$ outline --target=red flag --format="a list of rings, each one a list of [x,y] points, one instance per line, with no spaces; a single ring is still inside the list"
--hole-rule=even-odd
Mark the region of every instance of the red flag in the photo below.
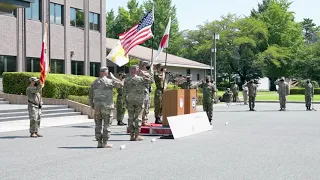
[[[46,22],[46,26],[43,39],[41,52],[40,63],[40,82],[42,85],[43,88],[45,82],[46,76],[49,70],[48,51],[47,47],[48,47],[47,41],[48,37],[48,33],[47,32],[48,26]]]

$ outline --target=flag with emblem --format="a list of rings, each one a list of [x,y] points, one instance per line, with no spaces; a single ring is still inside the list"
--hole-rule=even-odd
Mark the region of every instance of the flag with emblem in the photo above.
[[[169,17],[169,19],[166,29],[162,38],[160,42],[159,48],[155,58],[155,61],[157,61],[164,48],[168,48],[169,38],[170,29],[171,25],[171,17]]]
[[[119,35],[119,38],[124,50],[125,50],[125,55],[127,55],[131,49],[137,45],[144,43],[144,42],[153,37],[152,31],[151,29],[154,19],[153,10],[152,10],[146,14],[139,23],[134,26],[127,31]]]
[[[43,39],[41,52],[40,61],[40,82],[42,85],[42,87],[44,87],[46,76],[49,71],[49,59],[48,54],[49,56],[48,47],[48,40],[48,25],[46,22],[45,26]]]
[[[118,41],[118,42],[114,48],[113,48],[109,54],[108,53],[107,59],[118,65],[120,67],[128,63],[129,61],[129,59],[127,55],[125,55],[125,51],[122,46],[120,41]]]

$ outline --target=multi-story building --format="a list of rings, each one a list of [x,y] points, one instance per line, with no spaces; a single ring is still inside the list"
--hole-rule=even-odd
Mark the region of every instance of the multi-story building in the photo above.
[[[51,73],[60,73],[82,75],[98,76],[100,67],[108,65],[111,72],[116,73],[120,71],[128,72],[128,68],[123,67],[119,67],[111,62],[106,60],[106,55],[116,44],[118,40],[114,39],[106,38],[106,0],[39,0],[19,1],[20,5],[12,6],[8,6],[8,3],[19,2],[17,1],[9,1],[6,5],[0,4],[0,10],[5,9],[5,13],[0,13],[0,22],[1,26],[0,31],[0,92],[1,90],[1,76],[3,72],[40,72],[40,56],[44,30],[47,22],[49,22],[50,60]],[[201,79],[209,72],[210,66],[190,60],[168,54],[168,61],[167,65],[169,71],[184,74],[182,75],[193,74],[192,79],[196,81]],[[141,46],[137,46],[130,52],[130,56],[139,60],[150,61],[151,57],[151,49]],[[158,61],[164,64],[165,55],[163,52]]]
[[[46,22],[50,22],[50,65],[51,73],[58,73],[92,75],[97,75],[99,67],[106,65],[106,19],[105,15],[106,9],[106,0],[34,0],[29,8],[18,8],[11,13],[0,15],[0,76],[2,72],[13,71],[18,71],[39,72],[40,67],[39,63],[44,30]]]

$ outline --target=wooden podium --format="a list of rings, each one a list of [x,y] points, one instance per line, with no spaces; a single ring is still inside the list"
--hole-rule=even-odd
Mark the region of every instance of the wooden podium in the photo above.
[[[163,115],[163,119],[162,117],[164,127],[169,127],[169,123],[168,122],[167,117],[173,116],[182,115],[185,113],[185,90],[181,90],[169,90],[164,92],[163,95],[162,109]]]
[[[183,90],[185,91],[184,94],[185,99],[184,114],[187,114],[196,113],[197,97],[197,90],[195,89],[186,89],[188,90]]]

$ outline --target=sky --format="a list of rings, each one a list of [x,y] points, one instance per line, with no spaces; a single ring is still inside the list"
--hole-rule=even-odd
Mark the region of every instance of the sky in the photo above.
[[[261,0],[172,0],[173,5],[176,5],[177,9],[177,15],[179,23],[179,29],[182,30],[188,29],[193,30],[197,29],[197,25],[201,25],[205,23],[203,22],[210,21],[219,20],[221,16],[229,13],[248,16],[252,8],[256,8],[258,3],[263,1]],[[309,18],[313,19],[316,24],[320,26],[320,13],[319,9],[320,5],[320,0],[290,0],[294,2],[291,6],[291,11],[295,12],[296,21],[301,21],[305,18]],[[127,0],[106,0],[107,11],[114,9],[116,13],[119,6],[126,6]],[[145,0],[136,0],[141,3]]]

